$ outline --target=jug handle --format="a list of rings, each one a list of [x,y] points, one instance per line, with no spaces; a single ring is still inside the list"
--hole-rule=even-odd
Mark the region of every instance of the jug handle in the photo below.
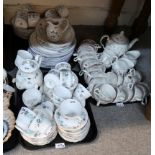
[[[35,62],[36,60],[40,68],[40,66],[42,61],[42,57],[40,55],[36,55],[35,58]]]
[[[100,40],[100,43],[104,50],[105,47],[103,43],[102,42],[104,38],[108,38],[106,39],[109,40],[109,36],[107,35],[103,35]]]
[[[132,40],[129,44],[128,50],[140,39],[136,38]]]

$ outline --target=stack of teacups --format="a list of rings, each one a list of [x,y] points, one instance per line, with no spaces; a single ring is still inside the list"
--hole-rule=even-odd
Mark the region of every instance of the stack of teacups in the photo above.
[[[56,109],[54,116],[56,122],[58,127],[58,131],[60,136],[67,141],[72,142],[77,142],[81,141],[85,138],[89,131],[90,126],[90,122],[87,111],[86,110],[77,100],[73,99],[66,99],[68,100],[64,100],[61,105],[60,105],[58,109]]]
[[[99,61],[98,57],[100,56],[97,53],[98,48],[100,48],[99,45],[98,45],[92,40],[84,40],[78,49],[76,54],[73,55],[77,57],[74,58],[74,61],[78,61],[79,64],[81,68],[81,72],[78,74],[82,75],[84,73],[89,74],[91,72],[95,72],[93,71],[100,72],[104,72],[106,68],[104,66],[101,61]]]
[[[91,95],[87,89],[81,84],[78,83],[78,79],[75,73],[71,71],[71,65],[65,62],[61,62],[55,66],[55,69],[52,69],[45,75],[44,80],[44,94],[53,102],[56,107],[59,107],[62,102],[67,99],[76,98],[84,107],[85,105],[85,100],[91,96]]]
[[[34,145],[45,145],[49,143],[54,140],[57,134],[56,124],[53,118],[53,115],[52,117],[48,117],[54,112],[50,109],[49,103],[45,103],[39,107],[36,107],[33,111],[25,107],[22,107],[20,111],[16,120],[16,127],[20,132],[23,139],[30,143]]]

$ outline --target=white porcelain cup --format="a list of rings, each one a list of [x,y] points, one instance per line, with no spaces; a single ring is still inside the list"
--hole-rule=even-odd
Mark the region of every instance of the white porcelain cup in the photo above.
[[[98,88],[96,88],[94,89],[94,93],[98,95],[100,99],[104,101],[109,101],[107,102],[112,103],[116,97],[117,93],[115,89],[113,89],[115,88],[108,84],[104,84],[102,85]]]
[[[59,108],[61,113],[64,118],[69,119],[77,119],[81,120],[81,114],[83,110],[83,107],[82,106],[77,100],[73,99],[66,99],[68,100],[64,100],[60,106]]]
[[[53,102],[57,107],[66,99],[70,99],[72,96],[72,92],[70,90],[63,86],[56,86],[55,88],[54,86],[52,97],[51,95],[51,99]]]
[[[137,85],[134,85],[134,94],[132,99],[130,100],[133,101],[142,101],[144,97],[143,95],[143,91],[142,88]]]
[[[125,101],[126,101],[127,97],[128,97],[127,90],[126,91],[125,87],[121,86],[116,88],[117,95],[114,101],[112,102],[115,103],[121,103]]]
[[[49,101],[44,101],[46,102],[43,102],[39,105],[33,109],[34,112],[38,114],[38,113],[42,114],[46,115],[44,116],[51,120],[53,119],[54,105],[53,103]]]
[[[19,112],[18,116],[16,120],[16,125],[20,127],[22,130],[26,131],[28,128],[30,124],[36,116],[36,114],[31,110],[25,107],[22,107]]]
[[[76,88],[73,94],[73,96],[78,98],[80,101],[80,98],[82,98],[86,99],[90,97],[91,95],[89,91],[81,84],[79,83]]]
[[[41,93],[38,89],[32,88],[33,89],[29,89],[25,90],[23,94],[22,93],[22,98],[23,102],[27,107],[31,109],[32,108],[37,105],[37,104],[41,102],[42,98],[42,94]]]
[[[122,56],[131,60],[134,59],[138,59],[140,56],[141,55],[139,50],[130,50],[132,51],[128,51]]]
[[[83,69],[91,67],[97,65],[102,65],[102,61],[101,63],[98,59],[92,58],[84,60],[82,64],[81,65],[81,69]]]
[[[65,62],[61,62],[57,64],[56,63],[55,69],[59,71],[64,70],[71,70],[71,65],[69,63]]]
[[[15,61],[15,64],[18,68],[23,62],[24,61],[27,59],[32,59],[33,58],[32,54],[25,50],[19,50],[18,49],[17,54]]]
[[[67,87],[67,88],[70,87],[73,83],[74,77],[71,70],[61,70],[60,73],[60,80],[61,84]]]
[[[38,113],[31,123],[29,127],[29,131],[30,130],[36,133],[39,132],[40,134],[44,134],[48,135],[48,133],[50,133],[52,126],[52,124],[50,120],[45,117],[43,116],[45,115],[39,114]]]

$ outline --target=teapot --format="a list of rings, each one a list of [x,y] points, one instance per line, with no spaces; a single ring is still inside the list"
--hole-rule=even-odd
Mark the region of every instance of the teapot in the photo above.
[[[43,75],[40,69],[39,69],[41,62],[41,57],[37,55],[34,60],[28,59],[24,60],[20,66],[18,66],[18,70],[19,69],[17,72],[15,80],[14,78],[13,81],[14,82],[16,82],[16,87],[21,90],[24,89],[37,88],[41,86],[43,81]]]
[[[47,25],[46,29],[47,37],[50,42],[59,42],[62,37],[64,33],[68,28],[69,27],[69,23],[67,19],[63,19],[55,18],[56,19],[52,18],[54,19],[49,18],[49,20],[47,20]]]
[[[111,35],[110,37],[107,35],[103,35],[100,40],[100,43],[106,51],[106,49],[111,50],[112,50],[114,54],[115,52],[116,56],[120,57],[122,55],[132,47],[138,40],[138,38],[133,39],[130,43],[128,39],[128,38],[125,37],[124,32],[124,31],[119,32],[121,33]],[[104,38],[107,38],[106,45],[104,46],[102,41],[103,41]]]

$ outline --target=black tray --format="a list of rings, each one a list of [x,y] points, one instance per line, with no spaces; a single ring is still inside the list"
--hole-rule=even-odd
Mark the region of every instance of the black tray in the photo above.
[[[82,141],[74,143],[68,142],[63,139],[58,135],[57,136],[55,139],[55,140],[48,144],[43,146],[36,146],[29,143],[23,139],[20,135],[19,133],[18,139],[20,144],[25,148],[30,150],[34,150],[48,147],[55,146],[56,143],[64,143],[67,145],[65,146],[74,144],[89,143],[91,142],[96,138],[97,134],[97,129],[93,114],[91,108],[90,103],[88,98],[86,101],[86,105],[85,107],[88,113],[90,120],[90,128],[88,133],[86,137]],[[22,95],[24,91],[25,90],[18,90],[15,85],[14,83],[14,87],[16,91],[15,96],[15,101],[17,102],[14,102],[14,107],[17,107],[14,109],[16,114],[18,114],[21,108],[21,107],[25,106],[22,100]],[[50,69],[48,69],[41,69],[44,76],[49,70]],[[14,68],[14,72],[18,69]],[[13,74],[12,76],[11,74],[12,78],[14,78]]]

